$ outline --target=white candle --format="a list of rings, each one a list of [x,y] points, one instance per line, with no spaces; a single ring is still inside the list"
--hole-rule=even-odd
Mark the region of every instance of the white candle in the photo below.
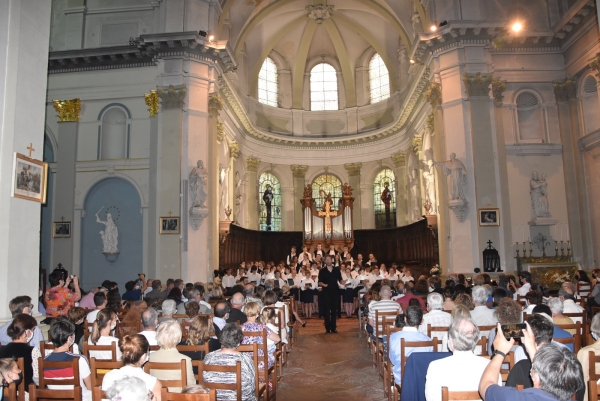
[[[567,223],[566,228],[566,235],[567,241],[570,241],[570,238],[569,227]]]
[[[562,223],[560,224],[561,228],[561,243],[563,240],[563,230]]]
[[[522,225],[522,241],[524,244],[525,240],[525,225]]]

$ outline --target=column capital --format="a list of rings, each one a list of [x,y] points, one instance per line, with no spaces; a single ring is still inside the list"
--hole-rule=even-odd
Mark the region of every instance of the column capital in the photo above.
[[[430,84],[428,88],[425,92],[424,94],[424,98],[429,102],[432,108],[436,107],[440,104],[441,100],[441,85],[438,84],[433,82],[430,82]]]
[[[489,87],[492,82],[493,78],[491,74],[475,73],[477,74],[464,74],[463,79],[468,97],[479,96],[489,96]]]
[[[362,163],[350,163],[348,164],[344,164],[344,166],[350,176],[359,176],[362,167]]]
[[[215,92],[214,92],[209,95],[208,104],[208,111],[210,115],[214,117],[218,116],[219,112],[223,109],[223,101],[219,95]]]
[[[144,95],[145,103],[148,107],[148,110],[150,117],[154,117],[157,115],[159,108],[159,98],[157,90],[150,90],[150,93]]]
[[[591,60],[588,64],[592,70],[593,69],[595,72],[595,74],[597,78],[600,78],[600,53],[598,53],[595,58]]]
[[[570,79],[567,79],[563,82],[553,82],[553,86],[556,99],[557,102],[565,102],[572,99],[576,99],[576,85],[574,80]]]
[[[261,162],[261,160],[250,156],[246,159],[248,172],[249,171],[253,172],[257,172],[259,166]]]
[[[433,113],[429,114],[426,121],[426,126],[429,132],[432,136],[434,135],[435,123],[435,117]]]
[[[224,139],[225,138],[224,127],[222,123],[218,122],[216,125],[216,138],[219,143],[223,143],[222,142]],[[238,150],[239,152],[239,147]]]
[[[234,141],[229,144],[230,155],[233,159],[237,159],[239,157],[240,153],[240,149],[239,144],[235,141]]]
[[[397,153],[392,155],[391,157],[394,163],[395,167],[401,167],[406,166],[406,157],[404,153],[400,152]]]
[[[79,117],[81,105],[81,100],[78,98],[68,100],[53,100],[53,104],[54,108],[58,113],[57,115],[59,123],[66,122],[79,122]]]
[[[158,87],[158,95],[161,100],[162,110],[172,109],[181,109],[183,105],[185,96],[187,91],[185,85],[178,85],[176,86],[170,85],[167,87]]]
[[[305,178],[305,175],[308,169],[308,165],[291,165],[290,167],[294,178]]]
[[[506,81],[502,81],[498,78],[494,78],[491,82],[492,87],[492,91],[494,98],[495,103],[498,104],[502,104],[503,102],[503,92],[505,91],[507,84],[506,86]]]
[[[415,154],[422,150],[423,146],[423,137],[421,136],[415,135],[412,139],[411,145]]]

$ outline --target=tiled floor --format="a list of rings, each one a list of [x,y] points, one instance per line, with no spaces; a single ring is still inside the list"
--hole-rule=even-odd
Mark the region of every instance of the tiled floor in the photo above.
[[[383,392],[383,383],[378,377],[376,369],[372,367],[370,353],[364,335],[359,338],[358,323],[357,318],[349,319],[345,317],[338,321],[338,334],[325,334],[323,321],[318,319],[309,319],[306,328],[300,328],[300,335],[289,356],[288,366],[284,370],[284,378],[279,384],[277,395],[278,401],[306,401],[310,400],[347,401],[359,400],[370,401],[380,401],[384,399]]]

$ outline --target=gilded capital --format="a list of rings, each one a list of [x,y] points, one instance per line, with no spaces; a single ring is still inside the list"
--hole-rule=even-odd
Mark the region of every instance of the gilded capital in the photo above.
[[[416,153],[420,151],[422,151],[423,145],[423,137],[421,136],[415,135],[412,140],[412,142],[411,144],[414,152]]]
[[[78,98],[70,100],[53,100],[53,105],[58,114],[57,115],[59,122],[79,122],[79,117],[81,105],[81,100]]]
[[[489,88],[492,81],[492,75],[482,75],[483,74],[479,73],[473,74],[465,74],[463,79],[468,97],[477,96],[489,96]]]
[[[218,142],[221,143],[225,137],[224,128],[223,124],[221,123],[217,123],[216,126],[216,137]]]
[[[435,124],[435,118],[433,113],[427,116],[426,125],[428,130],[432,135],[434,134]]]
[[[217,116],[222,109],[223,107],[223,102],[219,95],[216,93],[212,93],[209,95],[208,106],[208,111],[210,115],[214,117]]]
[[[440,104],[441,98],[441,86],[438,84],[431,82],[428,88],[425,92],[424,94],[424,98],[429,102],[432,107],[433,108],[434,108]]]
[[[398,152],[400,153],[393,154],[391,157],[394,163],[395,167],[402,167],[406,166],[406,158],[404,153]]]
[[[257,172],[259,166],[261,162],[260,159],[252,157],[248,157],[246,160],[247,164],[247,167],[248,171],[255,172]]]
[[[362,163],[350,163],[348,164],[344,164],[344,166],[350,176],[359,176],[362,167]]]
[[[589,62],[589,66],[595,71],[595,74],[597,78],[600,78],[600,54],[597,54],[596,57]]]
[[[159,108],[159,98],[157,90],[151,90],[149,94],[145,94],[144,96],[145,102],[148,107],[148,109],[150,117],[154,117],[157,115]]]
[[[185,96],[187,91],[185,85],[176,85],[178,86],[169,85],[168,88],[158,88],[158,96],[160,97],[162,108],[163,110],[172,109],[181,109],[183,105]]]
[[[571,79],[568,79],[563,82],[554,82],[553,86],[556,99],[557,102],[565,102],[572,99],[576,99],[576,86],[575,81]]]
[[[494,78],[496,79],[492,79],[491,86],[492,84],[492,91],[494,98],[495,103],[500,105],[503,101],[503,92],[505,91],[507,84],[506,86],[506,81],[502,81],[499,79]]]
[[[308,165],[291,165],[290,167],[293,173],[293,177],[296,178],[305,178],[305,175],[308,169]]]
[[[240,148],[238,143],[234,141],[235,142],[231,142],[229,146],[230,152],[230,156],[235,159],[236,159],[239,157],[240,153]]]

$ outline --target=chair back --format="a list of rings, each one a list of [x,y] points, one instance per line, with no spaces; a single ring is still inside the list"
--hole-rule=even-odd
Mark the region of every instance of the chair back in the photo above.
[[[15,384],[14,383],[10,383],[10,385],[2,389],[2,393],[3,395],[2,399],[4,400],[13,401],[18,401],[17,396],[17,388]]]
[[[478,391],[449,391],[447,387],[442,387],[442,401],[459,400],[483,400],[480,396]]]
[[[267,332],[265,328],[260,332],[243,332],[244,337],[262,337],[262,344],[259,343],[258,346],[259,350],[262,350],[263,356],[258,355],[259,361],[262,359],[264,365],[264,369],[260,369],[256,372],[259,374],[264,374],[264,371],[269,371],[273,368],[268,368],[268,357],[267,336]]]
[[[176,348],[180,353],[183,352],[199,352],[204,351],[204,355],[208,354],[209,352],[209,343],[207,340],[204,344],[200,345],[177,345]]]
[[[161,400],[164,401],[216,401],[216,390],[212,389],[208,393],[204,394],[189,394],[173,393],[168,391],[168,388],[162,386],[161,393]]]
[[[150,345],[149,347],[149,351],[152,352],[160,350],[160,346],[158,345]]]
[[[476,355],[483,356],[488,356],[487,347],[488,342],[486,336],[482,336],[478,342],[476,347],[475,350]],[[480,347],[480,353],[478,353],[479,348],[477,347]]]
[[[592,289],[591,283],[583,282],[578,282],[576,285],[577,290],[577,294],[582,298],[586,298],[588,296]]]
[[[89,361],[92,357],[96,357],[98,360],[117,361],[117,353],[116,351],[117,343],[113,342],[109,345],[97,345],[89,344],[88,342],[84,342],[83,347],[83,354]],[[111,359],[102,358],[98,358],[96,352],[98,351],[111,352]]]
[[[373,330],[376,337],[380,337],[383,336],[383,317],[394,317],[394,320],[398,313],[399,312],[381,312],[377,310],[375,312],[375,318]]]
[[[205,364],[200,361],[195,361],[194,365],[198,365],[198,383],[211,390],[228,390],[235,391],[237,395],[237,401],[242,401],[242,385],[241,366],[241,362],[237,361],[235,365],[229,366],[211,365]],[[209,382],[204,379],[204,372],[210,372],[218,374],[236,374],[235,382],[230,384]]]
[[[118,369],[122,367],[122,362],[118,361],[95,360],[97,359],[93,357],[90,359],[90,363],[91,377],[92,387],[101,386],[104,377],[107,372],[114,369]]]
[[[258,401],[260,399],[260,395],[263,394],[267,387],[265,382],[261,383],[259,379],[259,375],[255,372],[258,372],[258,344],[254,343],[252,344],[240,345],[237,350],[240,352],[248,352],[252,354],[253,361],[255,373],[255,393]]]
[[[401,364],[401,371],[403,376],[405,370],[404,368],[409,355],[406,355],[406,348],[419,348],[432,347],[434,352],[438,352],[439,341],[435,336],[432,340],[426,341],[407,341],[403,338],[401,338],[400,346]]]
[[[105,391],[101,389],[101,386],[94,386],[92,389],[92,401],[100,401],[104,399],[108,399],[108,398]]]
[[[589,380],[596,382],[600,379],[600,369],[596,369],[596,364],[600,364],[600,354],[596,354],[592,351],[588,351],[589,357]]]
[[[390,347],[391,341],[391,335],[396,332],[402,331],[402,328],[387,326],[389,325],[384,325],[384,335],[386,343],[386,348],[387,352],[384,353],[383,357],[383,361],[386,362],[389,358]]]
[[[571,330],[575,329],[575,333],[573,337],[565,338],[554,338],[553,340],[560,343],[565,344],[573,344],[574,352],[575,356],[581,347],[582,326],[580,322],[576,322],[575,324],[565,324],[555,325],[565,330]]]
[[[72,389],[64,390],[48,389],[36,388],[35,384],[29,384],[29,401],[33,401],[53,399],[64,401],[67,400],[71,400],[78,401],[82,399],[81,391],[81,387],[78,385]]]
[[[157,375],[157,370],[175,371],[180,372],[181,375],[180,379],[169,380],[160,378],[160,382],[162,383],[163,387],[179,387],[183,388],[187,386],[187,367],[185,358],[178,362],[148,362],[143,365],[144,372],[156,377]]]
[[[514,351],[510,351],[506,356],[501,366],[500,373],[503,382],[506,382],[507,379],[511,369],[514,367],[515,362],[514,355]],[[505,368],[505,365],[508,365],[508,368]]]
[[[61,362],[47,361],[42,357],[38,358],[39,384],[39,389],[47,389],[49,385],[57,385],[62,386],[67,385],[80,386],[79,361],[77,357],[73,358],[71,361]],[[72,377],[62,377],[59,379],[52,378],[51,376],[46,377],[46,371],[53,370],[58,370],[71,369],[73,374]]]
[[[580,322],[582,326],[582,327],[586,327],[587,323],[587,312],[583,311],[584,312],[576,313],[563,313],[564,316],[569,317],[576,323],[576,322]]]
[[[598,385],[597,381],[593,380],[589,380],[591,381],[588,381],[588,400],[593,401],[597,401],[598,399]]]
[[[427,336],[433,339],[432,334],[437,338],[441,340],[441,337],[443,337],[443,333],[448,333],[449,329],[449,327],[447,327],[431,326],[431,324],[427,324]]]
[[[140,322],[119,322],[116,327],[115,332],[115,336],[120,339],[127,335],[131,335],[136,334],[142,331],[143,329],[142,325],[140,320]]]
[[[55,347],[53,343],[49,342],[43,342],[45,341],[41,342],[40,343],[40,352],[43,357],[45,357],[51,353],[55,350]],[[73,353],[73,346],[72,344],[69,348],[69,352]]]

